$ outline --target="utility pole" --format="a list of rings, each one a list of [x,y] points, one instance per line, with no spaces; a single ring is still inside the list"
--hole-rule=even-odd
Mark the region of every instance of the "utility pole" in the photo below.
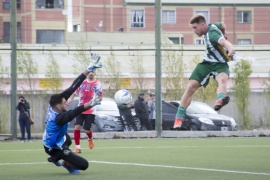
[[[12,33],[10,33],[11,57],[11,99],[10,97],[11,103],[11,111],[10,109],[11,117],[11,127],[12,139],[15,140],[17,139],[17,114],[16,110],[17,98],[17,60],[16,62],[17,55],[17,51],[16,53],[17,47],[17,20],[16,16],[17,10],[17,1],[13,0],[14,1],[10,1],[10,32]]]
[[[155,67],[155,73],[156,81],[155,79],[156,98],[156,121],[157,137],[161,137],[162,117],[162,103],[161,84],[161,79],[162,75],[161,66],[161,28],[161,0],[156,0],[155,3],[155,42],[156,48]]]

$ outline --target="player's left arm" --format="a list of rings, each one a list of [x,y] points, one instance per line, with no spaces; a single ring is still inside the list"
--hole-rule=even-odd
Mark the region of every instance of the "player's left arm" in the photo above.
[[[100,96],[99,94],[99,100],[102,101],[103,97],[103,92],[102,87],[100,82],[98,80],[98,82],[95,86],[95,87],[99,92]]]
[[[68,100],[68,99],[79,87],[86,78],[86,77],[89,73],[90,72],[86,71],[80,75],[75,79],[70,87],[62,92],[61,94],[65,97],[66,100]]]
[[[226,48],[228,52],[228,56],[231,57],[233,57],[235,53],[234,49],[233,51],[233,46],[229,41],[224,38],[220,38],[218,42],[220,45]]]

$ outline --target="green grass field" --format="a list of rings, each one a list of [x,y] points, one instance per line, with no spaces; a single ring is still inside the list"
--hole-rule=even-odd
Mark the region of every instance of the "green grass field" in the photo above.
[[[88,180],[175,180],[249,180],[270,180],[270,138],[260,138],[200,138],[190,139],[125,139],[103,140],[95,140],[95,148],[92,150],[88,149],[87,140],[82,140],[82,156],[88,160],[90,164],[89,168],[85,171],[81,171],[81,175],[71,175],[62,167],[57,167],[46,161],[47,156],[44,151],[41,141],[35,141],[31,143],[9,142],[0,142],[0,180],[67,180],[71,179]],[[73,150],[74,145],[70,146]]]

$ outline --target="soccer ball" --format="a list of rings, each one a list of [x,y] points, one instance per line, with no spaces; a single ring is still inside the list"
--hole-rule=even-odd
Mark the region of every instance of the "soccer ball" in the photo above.
[[[129,104],[132,103],[132,97],[131,93],[128,90],[122,89],[120,90],[119,90],[115,93],[114,98],[115,101],[117,105]]]

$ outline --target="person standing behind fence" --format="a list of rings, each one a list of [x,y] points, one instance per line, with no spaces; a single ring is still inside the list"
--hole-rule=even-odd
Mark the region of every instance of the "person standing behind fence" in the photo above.
[[[131,109],[135,108],[133,104],[120,104],[122,105],[117,105],[117,106],[119,110],[119,114],[120,114],[124,129],[125,129],[125,122],[126,122],[128,130],[130,130],[130,128],[133,128],[134,131],[137,131],[137,127],[135,123],[135,121],[132,114]]]
[[[149,109],[145,101],[144,100],[145,95],[144,94],[142,91],[140,94],[139,92],[138,98],[135,102],[134,105],[136,114],[140,120],[141,126],[141,130],[143,130],[142,127],[143,129],[144,125],[147,130],[152,130],[149,120]]]
[[[150,112],[149,116],[150,124],[153,130],[155,129],[156,113],[156,98],[154,93],[151,93],[150,96],[150,101],[148,101],[148,104],[147,104],[149,108]]]
[[[16,108],[19,112],[19,119],[18,119],[20,127],[21,135],[21,142],[24,143],[25,141],[25,129],[27,133],[27,136],[28,142],[32,142],[31,139],[31,132],[30,121],[29,116],[30,118],[30,113],[29,108],[30,110],[30,105],[25,99],[23,96],[19,96],[18,104]]]

